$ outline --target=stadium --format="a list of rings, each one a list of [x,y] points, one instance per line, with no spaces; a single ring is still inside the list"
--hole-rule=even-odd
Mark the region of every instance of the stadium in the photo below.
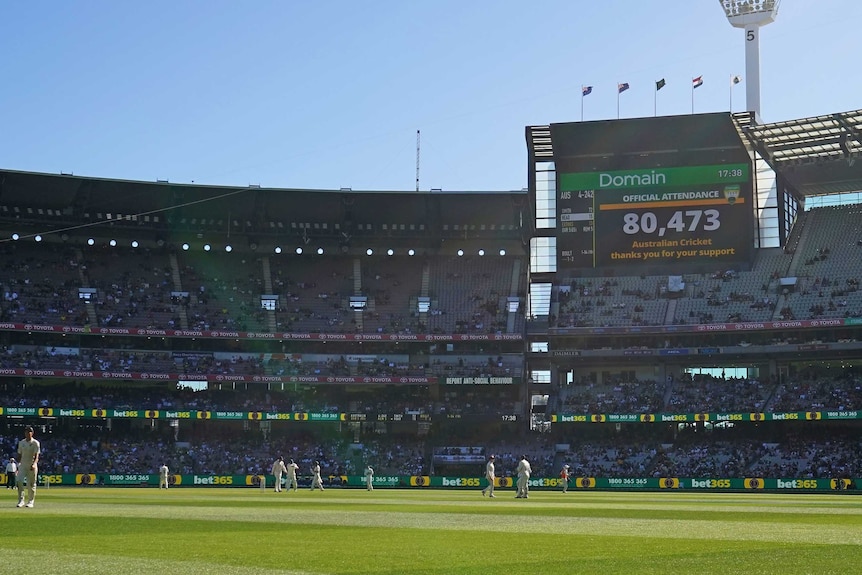
[[[100,524],[96,531],[128,533],[111,553],[141,558],[153,555],[134,546],[135,522],[158,533],[156,508],[219,541],[218,521],[252,522],[250,509],[267,527],[239,529],[238,541],[273,536],[285,525],[271,504],[272,462],[280,456],[297,461],[304,492],[311,483],[309,468],[319,460],[330,500],[342,508],[416,506],[413,513],[370,520],[304,499],[292,509],[321,515],[293,535],[311,540],[320,526],[404,533],[423,523],[415,536],[435,541],[437,529],[466,536],[454,553],[466,554],[489,534],[471,530],[485,511],[473,511],[489,456],[496,456],[498,494],[513,495],[517,462],[523,454],[532,464],[531,488],[539,505],[531,526],[491,528],[493,538],[526,538],[530,550],[551,541],[597,546],[580,571],[632,572],[690,568],[715,544],[722,562],[742,552],[725,533],[692,538],[691,557],[637,564],[639,537],[674,550],[704,514],[730,514],[709,528],[728,533],[745,526],[753,570],[768,573],[775,548],[798,544],[792,524],[771,534],[768,524],[808,493],[819,522],[813,541],[821,572],[841,572],[860,544],[854,497],[862,485],[862,263],[862,110],[763,124],[756,99],[747,111],[529,125],[524,128],[527,188],[513,191],[399,191],[300,189],[152,182],[0,169],[0,252],[2,259],[0,410],[8,459],[27,424],[43,444],[37,481],[41,500],[57,506],[55,521],[73,526],[81,496],[93,500],[82,514]],[[652,535],[658,501],[664,495],[676,497],[680,522]],[[367,570],[391,560],[389,572],[421,571],[380,549],[357,562]],[[217,551],[221,541],[200,552],[200,566],[238,567]],[[168,568],[191,573],[185,555],[125,568]],[[345,533],[333,531],[303,552],[304,560],[330,549]],[[162,464],[169,468],[171,506],[155,495]],[[570,467],[569,492],[583,499],[558,504],[563,466]],[[374,465],[375,499],[361,503],[367,465]],[[549,551],[537,569],[563,568],[571,557]],[[607,563],[619,541],[629,538],[628,562]],[[341,557],[319,568],[324,572],[352,572]],[[278,572],[274,560],[248,564],[251,572]],[[477,572],[482,565],[458,562],[455,572]],[[848,550],[830,557],[831,546],[843,537]],[[769,518],[763,525],[747,523],[747,511]],[[471,515],[464,525],[454,519],[461,504]],[[446,572],[446,566],[428,559],[428,572]],[[410,541],[430,557],[443,551]],[[580,518],[579,527],[558,523],[563,516]],[[516,544],[505,560],[521,562]],[[89,557],[66,572],[83,572]],[[524,513],[506,507],[502,519]],[[799,559],[788,552],[784,569]]]
[[[215,475],[238,485],[256,484],[276,455],[289,453],[305,466],[322,457],[332,482],[358,486],[365,462],[375,461],[380,486],[436,485],[448,477],[474,476],[491,453],[510,474],[523,450],[531,455],[538,487],[557,486],[557,471],[570,463],[577,483],[605,489],[622,484],[659,488],[715,479],[736,490],[804,480],[808,490],[856,489],[858,471],[859,326],[862,322],[858,261],[861,240],[858,206],[801,208],[819,194],[854,191],[862,180],[855,162],[860,112],[774,124],[752,124],[750,115],[710,114],[527,127],[531,189],[512,193],[381,192],[217,188],[2,171],[4,290],[4,419],[9,430],[28,423],[65,442],[57,453],[90,455],[74,460],[43,458],[42,473],[58,484],[154,484],[163,457],[181,486]],[[247,439],[262,440],[268,451],[255,461],[240,458]],[[650,181],[617,178],[598,189],[605,174],[627,174],[649,169]],[[655,151],[645,150],[637,135],[648,134]],[[617,254],[653,257],[618,260]]]

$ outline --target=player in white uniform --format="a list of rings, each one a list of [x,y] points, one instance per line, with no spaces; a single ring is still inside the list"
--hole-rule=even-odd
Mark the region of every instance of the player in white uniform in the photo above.
[[[531,467],[526,455],[523,455],[517,467],[517,493],[516,498],[528,498],[529,486],[529,480],[531,473]]]
[[[280,492],[282,491],[281,487],[282,475],[287,472],[283,457],[279,456],[275,461],[272,466],[272,473],[275,478],[275,492]]]
[[[494,493],[495,471],[495,455],[490,455],[486,465],[485,476],[489,484],[481,490],[484,497],[486,494],[491,498],[495,497]]]
[[[19,466],[16,481],[18,492],[18,500],[17,507],[26,507],[30,508],[34,507],[37,473],[38,475],[38,462],[41,449],[40,442],[33,437],[34,431],[33,426],[26,426],[24,430],[24,439],[20,440],[18,444],[17,451],[19,455]],[[26,481],[26,489],[27,499],[25,504],[25,495],[24,484]]]
[[[7,484],[7,489],[13,489],[15,486],[17,475],[18,465],[14,457],[9,460],[6,466]]]
[[[162,488],[167,489],[169,488],[169,482],[168,477],[169,473],[169,469],[165,463],[159,469],[159,488],[162,489]]]
[[[311,488],[312,492],[315,488],[319,488],[321,491],[325,489],[322,484],[321,471],[320,462],[316,460],[314,464],[311,468],[312,478]]]
[[[287,476],[286,481],[285,490],[289,491],[292,485],[294,491],[297,491],[298,486],[297,481],[297,471],[299,467],[292,458],[286,466],[286,472]]]
[[[366,489],[369,491],[373,491],[373,484],[374,470],[369,464],[365,469],[364,473],[364,477],[366,485]]]
[[[561,470],[560,475],[560,479],[563,493],[567,493],[568,486],[570,477],[570,471],[569,473],[570,466],[566,463]]]

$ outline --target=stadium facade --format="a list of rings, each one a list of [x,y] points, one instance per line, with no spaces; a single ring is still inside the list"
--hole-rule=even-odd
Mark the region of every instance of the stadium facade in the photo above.
[[[488,452],[516,454],[529,449],[549,488],[561,463],[572,463],[577,488],[854,489],[860,473],[862,319],[860,206],[804,210],[810,198],[862,189],[860,111],[772,124],[755,124],[748,114],[709,114],[526,127],[529,189],[505,192],[393,192],[217,187],[0,171],[0,227],[4,266],[1,335],[6,352],[2,372],[7,444],[23,422],[34,423],[48,436],[94,444],[108,454],[129,437],[150,454],[122,472],[117,464],[60,457],[44,472],[58,483],[149,482],[159,451],[168,452],[181,484],[214,477],[252,485],[270,463],[231,460],[228,468],[201,459],[201,446],[228,450],[236,438],[261,438],[274,454],[304,445],[300,458],[317,457],[325,442],[330,474],[352,485],[367,460],[389,454],[390,469],[378,478],[383,486],[470,486]]]

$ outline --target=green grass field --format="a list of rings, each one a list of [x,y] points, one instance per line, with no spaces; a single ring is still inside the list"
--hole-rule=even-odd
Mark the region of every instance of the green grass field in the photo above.
[[[385,490],[329,490],[322,492],[275,493],[243,488],[177,488],[166,491],[150,488],[63,488],[39,489],[35,509],[16,509],[14,491],[7,491],[6,504],[0,505],[0,520],[5,532],[0,539],[0,558],[11,568],[36,574],[227,573],[427,574],[550,573],[671,573],[694,572],[747,573],[856,573],[862,570],[862,497],[847,495],[721,494],[682,492],[532,492],[529,500],[516,500],[511,490],[498,490],[497,499],[483,498],[479,491]]]

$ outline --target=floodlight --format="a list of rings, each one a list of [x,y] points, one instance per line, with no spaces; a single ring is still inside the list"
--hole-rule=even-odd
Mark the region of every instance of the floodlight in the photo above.
[[[484,256],[485,254],[485,250],[483,249],[479,249],[478,251],[478,255],[480,256]]]
[[[319,255],[323,255],[324,253],[324,249],[321,247],[320,246],[317,250],[317,254]]]
[[[117,243],[118,242],[114,239],[112,239],[109,241],[109,245],[112,247],[116,247]]]
[[[131,243],[131,247],[134,248],[138,248],[139,246],[139,244],[137,240],[133,240]]]
[[[276,246],[274,249],[274,251],[277,255],[278,254],[282,253],[282,249],[280,246]]]
[[[232,248],[233,249],[231,245],[226,245],[225,247],[225,251],[228,253],[232,252]]]
[[[373,255],[373,250],[370,248],[369,247],[366,251],[366,254],[369,256]]]
[[[184,251],[188,251],[190,249],[190,245],[187,243],[183,243],[182,246],[181,246]]]
[[[754,112],[756,121],[759,121],[760,111],[760,77],[759,46],[760,28],[774,21],[777,15],[780,0],[719,0],[727,18],[731,25],[745,30],[746,75],[745,79],[746,91],[746,105],[748,111]]]
[[[16,241],[20,238],[19,234],[15,233],[13,233],[11,237],[11,239]]]
[[[95,242],[94,238],[90,238],[87,240],[87,244],[90,246],[92,246],[96,243]]]
[[[36,235],[34,238],[35,241],[37,242],[41,242],[42,240],[42,236],[40,235]]]
[[[304,252],[303,251],[302,247],[298,247],[295,249],[295,253],[298,255],[300,255]]]
[[[204,251],[209,252],[211,249],[211,245],[209,244],[205,244],[203,247]]]
[[[462,249],[458,249],[460,250],[457,250],[457,255],[460,257],[464,255],[464,251]]]

